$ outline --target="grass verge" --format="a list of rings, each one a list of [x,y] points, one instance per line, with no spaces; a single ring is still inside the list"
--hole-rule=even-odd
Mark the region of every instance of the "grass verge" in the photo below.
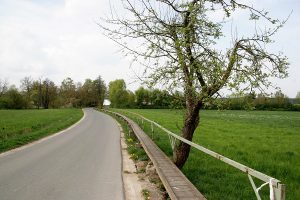
[[[150,194],[148,190],[147,189],[143,189],[141,192],[145,200],[149,200],[150,198]]]
[[[43,109],[39,110],[0,110],[0,153],[9,150],[26,144],[57,132],[66,128],[73,124],[82,118],[83,114],[82,110],[78,109]]]
[[[139,141],[126,122],[120,118],[110,113],[107,112],[105,113],[113,117],[114,119],[118,121],[118,122],[122,127],[124,134],[125,139],[127,146],[127,150],[130,156],[130,158],[136,162],[137,161],[148,161],[149,159],[146,153],[142,147]]]

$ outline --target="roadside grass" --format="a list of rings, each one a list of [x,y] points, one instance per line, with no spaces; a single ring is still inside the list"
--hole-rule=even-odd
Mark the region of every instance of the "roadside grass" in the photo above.
[[[125,139],[125,141],[127,145],[127,151],[129,154],[131,159],[135,162],[136,166],[136,173],[140,174],[144,174],[145,175],[139,177],[140,180],[144,180],[146,176],[150,182],[156,186],[157,190],[159,190],[164,193],[163,194],[163,199],[169,199],[169,197],[165,189],[163,184],[159,178],[154,176],[154,177],[150,175],[146,175],[146,169],[144,168],[138,168],[136,164],[140,161],[144,161],[148,162],[151,161],[135,134],[126,122],[121,118],[111,113],[107,112],[104,112],[114,118],[122,127]],[[150,199],[152,198],[148,189],[142,189],[141,193],[145,200]],[[124,173],[128,173],[125,170]]]
[[[141,192],[145,200],[149,200],[150,198],[150,194],[148,190],[147,189],[143,189]]]
[[[126,144],[127,144],[127,150],[130,156],[130,158],[136,162],[137,161],[148,161],[149,159],[146,152],[145,152],[136,136],[135,135],[129,127],[127,123],[122,119],[117,116],[116,116],[111,113],[105,112],[107,114],[114,118],[121,126],[123,130]]]
[[[286,185],[286,200],[300,199],[300,122],[300,112],[268,111],[221,111],[203,110],[201,113],[201,123],[195,133],[193,141],[205,147],[261,172],[280,180]],[[217,199],[256,199],[256,198],[247,175],[236,169],[220,161],[192,148],[190,156],[182,171],[207,198],[212,200]],[[183,110],[170,110],[130,109],[129,111],[138,113],[162,125],[175,133],[180,133],[180,128],[183,123]],[[150,126],[146,121],[144,123],[133,115],[126,112],[126,110],[114,109],[116,111],[125,114],[137,122],[143,127],[145,131],[170,158],[172,157],[172,151],[167,134],[155,127],[153,135]],[[261,191],[262,199],[269,199],[269,189],[266,185]],[[255,180],[256,185],[262,184],[260,180]]]
[[[83,115],[82,110],[78,109],[43,109],[39,110],[0,110],[0,153],[23,145],[29,143],[33,141],[52,134],[64,129],[78,121]]]

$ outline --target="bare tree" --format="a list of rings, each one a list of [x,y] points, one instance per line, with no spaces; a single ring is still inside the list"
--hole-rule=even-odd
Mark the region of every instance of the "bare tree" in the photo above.
[[[6,93],[8,89],[8,81],[6,80],[1,80],[0,78],[0,97]]]
[[[62,81],[60,88],[60,96],[62,96],[64,102],[64,106],[69,106],[74,104],[76,97],[76,87],[73,80],[69,77],[68,77]]]
[[[27,92],[25,93],[30,93],[32,85],[33,79],[29,76],[30,77],[25,77],[20,81],[21,83],[21,87],[22,91]]]
[[[297,103],[300,103],[300,91],[298,91],[296,95]]]
[[[42,105],[42,78],[39,78],[38,83],[38,108],[39,110]]]
[[[112,6],[112,16],[105,19],[99,24],[105,35],[120,45],[126,53],[131,55],[134,61],[138,61],[145,66],[145,81],[151,84],[162,83],[174,88],[181,87],[184,92],[186,104],[186,113],[181,135],[188,140],[192,140],[194,132],[198,125],[200,120],[199,112],[205,103],[216,97],[222,88],[230,88],[238,90],[250,91],[254,89],[262,90],[271,85],[270,77],[286,78],[288,65],[287,58],[280,53],[272,53],[267,50],[266,45],[272,42],[271,38],[286,22],[271,18],[267,12],[239,2],[234,0],[188,0],[184,1],[174,0],[122,0],[123,5],[126,11],[126,18],[121,18]],[[252,21],[257,24],[255,30],[250,35],[241,35],[235,34],[232,38],[232,45],[225,50],[218,49],[218,43],[224,36],[224,23],[229,20],[234,13],[241,10],[248,13]],[[187,160],[190,150],[190,146],[182,142],[178,142],[173,153],[174,162],[180,169]],[[215,12],[224,13],[223,21],[217,21],[214,16]],[[266,26],[263,30],[257,25],[262,23]],[[133,40],[139,45],[134,45]]]
[[[95,92],[95,96],[97,104],[100,108],[103,108],[103,105],[106,91],[106,87],[104,81],[101,77],[100,75],[93,81],[94,85],[95,89],[94,88]]]
[[[43,81],[43,82],[41,86],[41,92],[42,104],[45,109],[47,109],[52,105],[54,101],[57,96],[57,86],[54,84],[55,83],[47,78]]]
[[[33,80],[30,76],[28,77],[24,77],[21,81],[21,87],[22,91],[25,95],[25,106],[26,108],[30,107],[31,97],[31,95],[33,87]]]

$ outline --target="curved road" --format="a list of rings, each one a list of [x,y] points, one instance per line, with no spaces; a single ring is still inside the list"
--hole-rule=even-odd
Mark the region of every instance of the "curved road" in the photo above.
[[[6,200],[97,200],[120,200],[124,199],[121,169],[120,133],[117,125],[111,117],[92,109],[84,109],[85,117],[79,124],[63,133],[19,151],[5,155],[0,155],[0,200]]]

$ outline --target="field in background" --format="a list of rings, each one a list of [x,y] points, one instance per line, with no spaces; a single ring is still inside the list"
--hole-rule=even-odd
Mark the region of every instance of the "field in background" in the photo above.
[[[5,151],[25,144],[43,137],[59,131],[69,126],[79,120],[83,116],[83,112],[79,109],[43,109],[39,110],[0,110],[0,153]]]
[[[232,159],[280,180],[287,185],[286,200],[292,200],[300,198],[300,126],[300,112],[260,111],[219,111],[205,110],[201,112],[201,124],[196,131],[193,141]],[[186,175],[207,198],[211,200],[218,199],[256,199],[255,195],[248,179],[247,175],[234,168],[199,151],[192,149],[190,156],[183,170]],[[157,122],[175,133],[179,133],[183,122],[183,111],[177,110],[145,110],[133,109],[128,111],[139,113],[152,120]],[[144,123],[145,130],[168,156],[172,156],[172,153],[167,134],[156,129],[153,137],[150,130],[150,125]],[[262,191],[263,199],[268,199],[268,185]],[[256,185],[261,184],[261,181],[256,180]],[[125,114],[124,110],[116,110]],[[126,114],[133,119],[133,115]]]

